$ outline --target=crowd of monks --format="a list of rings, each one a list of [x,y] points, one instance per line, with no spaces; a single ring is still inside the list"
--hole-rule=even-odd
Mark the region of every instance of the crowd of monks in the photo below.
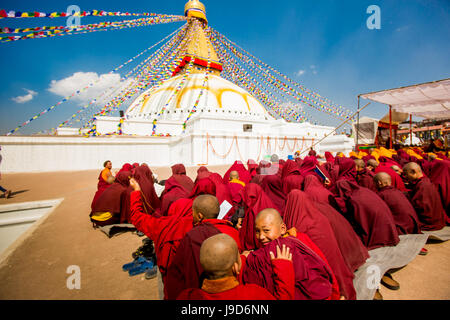
[[[111,161],[106,161],[99,176],[98,189],[92,202],[90,217],[95,226],[123,223],[130,223],[154,242],[157,264],[162,277],[165,299],[216,299],[243,300],[272,299],[327,300],[357,299],[353,284],[354,274],[369,258],[369,250],[385,246],[396,246],[400,240],[399,235],[418,234],[423,231],[439,230],[450,224],[450,160],[447,153],[426,153],[420,148],[389,149],[381,148],[364,152],[352,153],[347,157],[340,153],[334,156],[328,151],[322,157],[312,150],[303,159],[297,154],[294,160],[283,160],[273,155],[270,161],[248,161],[246,166],[237,160],[223,176],[200,166],[194,181],[186,175],[184,164],[173,165],[170,179],[158,182],[147,164],[125,164],[117,174],[111,174]],[[221,206],[226,201],[230,206]],[[427,254],[423,248],[420,254]]]

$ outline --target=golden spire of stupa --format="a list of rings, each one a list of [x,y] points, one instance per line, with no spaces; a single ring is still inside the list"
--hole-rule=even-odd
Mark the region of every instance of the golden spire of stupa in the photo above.
[[[183,59],[179,66],[175,70],[174,75],[185,72],[185,67],[187,63],[194,59],[192,73],[204,73],[209,61],[210,73],[219,75],[222,70],[222,66],[212,44],[206,35],[204,30],[208,23],[207,21],[205,7],[199,0],[190,0],[185,5],[184,15],[188,17],[189,29],[186,34],[192,34],[192,37],[186,46],[186,48],[182,54],[183,55]]]

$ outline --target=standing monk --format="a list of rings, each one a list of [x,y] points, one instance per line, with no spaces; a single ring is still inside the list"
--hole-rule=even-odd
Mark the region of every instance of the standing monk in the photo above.
[[[445,226],[445,214],[437,188],[429,179],[423,175],[421,168],[416,162],[410,162],[404,166],[403,171],[404,174],[409,181],[412,188],[409,194],[411,202],[417,213],[419,220],[421,223],[421,229],[426,231],[439,230]]]

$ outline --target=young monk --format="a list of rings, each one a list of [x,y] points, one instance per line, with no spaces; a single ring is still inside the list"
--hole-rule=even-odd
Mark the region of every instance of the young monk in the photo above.
[[[419,220],[421,223],[421,229],[429,231],[442,229],[445,225],[445,215],[440,196],[436,187],[429,179],[423,175],[421,168],[416,162],[410,162],[403,167],[403,173],[410,183],[412,188],[409,194],[411,202],[417,213]]]
[[[239,233],[229,221],[217,219],[220,209],[219,202],[215,196],[205,194],[199,196],[194,200],[192,205],[193,217],[193,229],[188,232],[181,241],[173,261],[169,267],[167,274],[166,286],[169,300],[175,300],[182,290],[190,288],[200,288],[202,281],[201,275],[203,271],[200,262],[200,247],[205,240],[214,235],[221,233],[227,234],[233,238],[238,246],[240,246]]]
[[[328,299],[337,292],[337,299],[339,299],[339,288],[333,285],[336,281],[332,272],[325,260],[319,254],[320,250],[317,249],[312,242],[307,236],[302,237],[302,241],[288,234],[287,229],[279,213],[275,209],[269,208],[260,212],[256,218],[255,223],[256,235],[262,246],[248,255],[243,273],[243,283],[253,283],[263,287],[273,294],[277,294],[271,267],[270,252],[274,252],[276,246],[281,246],[285,245],[291,249],[295,275],[295,300],[323,300]],[[336,298],[336,294],[332,297]]]
[[[368,160],[367,161],[366,166],[367,170],[374,172],[374,171],[378,166],[378,162],[374,159],[370,159]]]
[[[200,264],[204,271],[205,278],[201,288],[196,288],[186,289],[178,296],[178,300],[273,300],[276,298],[264,288],[254,284],[241,284],[239,280],[243,263],[241,259],[245,256],[239,256],[238,246],[232,237],[225,234],[217,234],[205,240],[201,246],[199,256]],[[282,251],[278,246],[276,259],[274,253],[270,251],[271,259],[272,273],[276,289],[277,297],[281,299],[294,299],[295,277],[292,261],[292,255],[288,247],[284,246]]]
[[[373,191],[377,191],[376,190],[374,183],[373,178],[374,173],[369,170],[366,170],[364,161],[360,159],[356,159],[354,160],[356,167],[357,174],[356,178],[357,182],[360,186],[365,187]]]

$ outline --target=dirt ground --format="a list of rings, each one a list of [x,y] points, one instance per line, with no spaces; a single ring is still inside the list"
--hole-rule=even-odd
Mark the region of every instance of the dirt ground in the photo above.
[[[110,239],[101,231],[93,229],[88,217],[92,198],[96,190],[98,171],[90,171],[20,174],[3,174],[0,182],[3,187],[13,190],[13,196],[9,199],[0,198],[0,205],[21,202],[64,198],[63,202],[52,212],[26,237],[21,237],[10,248],[11,253],[0,263],[0,299],[102,299],[112,300],[143,299],[158,299],[157,279],[146,280],[144,274],[132,277],[122,270],[122,265],[132,261],[131,253],[141,245],[142,238],[130,232],[119,235]],[[418,256],[408,265],[394,274],[394,278],[400,282],[401,290],[394,291],[381,287],[381,292],[385,300],[405,300],[450,299],[450,241],[442,243],[434,243],[425,245],[429,252],[428,256]],[[67,268],[72,265],[80,266],[81,275],[81,289],[68,289],[66,283],[71,274],[67,273]],[[160,180],[170,177],[170,168],[152,168]],[[223,166],[209,166],[210,170],[223,174],[227,168]],[[197,167],[188,168],[188,175],[195,179]]]

